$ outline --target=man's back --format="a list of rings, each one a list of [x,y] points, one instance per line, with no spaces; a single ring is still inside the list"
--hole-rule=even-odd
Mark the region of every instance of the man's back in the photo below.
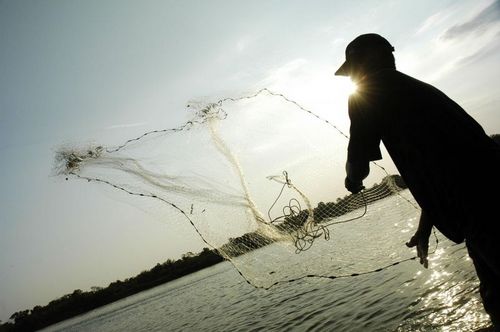
[[[370,75],[359,83],[359,92],[351,97],[350,103],[351,129],[357,127],[356,122],[367,122],[359,128],[374,128],[371,136],[382,140],[398,169],[418,202],[437,222],[436,226],[446,235],[457,243],[463,241],[463,233],[469,226],[468,218],[483,202],[478,199],[478,191],[483,192],[491,185],[499,185],[500,149],[485,133],[481,126],[456,103],[436,88],[392,69],[385,69]],[[493,183],[477,181],[479,173]]]

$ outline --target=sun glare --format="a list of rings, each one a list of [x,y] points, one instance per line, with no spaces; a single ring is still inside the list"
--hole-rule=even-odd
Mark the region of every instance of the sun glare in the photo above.
[[[316,114],[320,117],[327,120],[342,130],[347,132],[349,128],[349,121],[347,109],[349,96],[358,90],[356,84],[348,77],[333,76],[333,68],[322,66],[317,67],[311,66],[306,66],[307,62],[305,63],[295,61],[293,66],[284,66],[291,69],[283,70],[278,70],[266,84],[271,90],[280,92],[297,101],[306,108]],[[313,126],[310,131],[314,131]]]
[[[352,80],[348,79],[344,81],[343,88],[346,95],[350,95],[356,92],[357,90],[357,86]]]

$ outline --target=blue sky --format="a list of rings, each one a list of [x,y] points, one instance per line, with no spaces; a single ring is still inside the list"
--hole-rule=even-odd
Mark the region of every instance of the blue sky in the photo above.
[[[130,277],[165,260],[202,247],[200,239],[187,227],[181,241],[168,232],[168,226],[140,209],[117,199],[110,191],[76,182],[67,182],[51,176],[54,153],[60,145],[94,141],[117,143],[146,131],[178,126],[187,119],[186,102],[192,99],[232,96],[268,87],[299,101],[334,122],[346,127],[345,96],[336,93],[344,80],[333,76],[334,69],[343,62],[345,44],[361,33],[376,32],[385,36],[395,47],[398,70],[435,85],[464,107],[489,134],[500,133],[500,68],[497,61],[500,50],[500,3],[489,1],[325,1],[106,1],[0,1],[0,151],[2,155],[0,199],[0,319],[5,321],[14,311],[42,304],[74,290],[106,285],[115,280]]]

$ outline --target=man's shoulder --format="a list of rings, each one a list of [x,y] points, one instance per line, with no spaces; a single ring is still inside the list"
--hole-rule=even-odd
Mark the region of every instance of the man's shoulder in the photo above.
[[[370,91],[379,91],[383,94],[389,94],[395,97],[402,97],[406,98],[410,95],[418,96],[421,99],[441,99],[446,96],[443,92],[434,86],[426,82],[394,69],[385,69],[374,74],[370,81],[371,88]]]
[[[422,85],[427,86],[431,86],[431,85],[423,81],[404,73],[394,69],[384,69],[377,72],[372,76],[374,80],[386,81],[390,82],[392,81],[396,83],[406,82],[409,84]]]

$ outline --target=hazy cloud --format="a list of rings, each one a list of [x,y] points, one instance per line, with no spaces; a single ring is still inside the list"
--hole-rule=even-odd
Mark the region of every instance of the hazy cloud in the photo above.
[[[106,127],[105,129],[113,129],[124,128],[128,128],[142,126],[148,123],[146,122],[140,122],[136,123],[122,124],[117,124]]]
[[[443,34],[442,38],[448,40],[457,38],[470,33],[479,32],[483,31],[493,24],[500,20],[500,1],[496,0],[490,5],[480,12],[480,13],[470,20],[464,23],[455,25],[450,28]]]
[[[497,43],[491,43],[490,45],[462,59],[459,64],[462,65],[469,65],[498,55],[500,48]],[[495,34],[495,39],[499,40],[500,38],[500,33]]]
[[[432,28],[448,19],[451,14],[451,13],[443,11],[441,11],[427,18],[417,30],[415,34],[418,35],[428,31],[432,29]]]

